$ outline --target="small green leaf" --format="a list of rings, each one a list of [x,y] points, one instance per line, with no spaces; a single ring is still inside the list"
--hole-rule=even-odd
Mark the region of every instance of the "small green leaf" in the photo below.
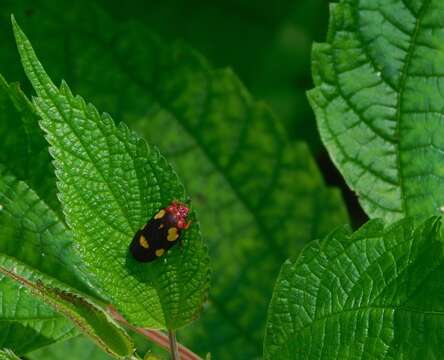
[[[88,288],[85,284],[78,258],[73,251],[71,235],[53,213],[24,182],[18,180],[8,172],[0,166],[0,253],[14,257],[41,271],[88,293]],[[1,276],[0,281],[0,292],[2,296],[2,305],[0,309],[0,346],[11,348],[20,355],[59,340],[75,335],[76,331],[71,323],[54,312],[33,296],[29,295],[19,284]]]
[[[3,349],[1,350],[0,351],[0,360],[20,360],[20,359],[16,354],[15,356],[14,352],[8,349]]]
[[[40,299],[46,304],[50,305],[53,309],[73,322],[82,332],[90,337],[99,346],[110,355],[117,359],[132,358],[134,351],[134,347],[131,339],[121,327],[104,311],[93,302],[65,285],[44,275],[12,258],[2,255],[0,257],[0,273],[21,284],[29,290],[32,294]]]
[[[73,324],[62,316],[56,313],[48,306],[33,296],[29,294],[27,290],[12,280],[0,274],[0,291],[1,297],[0,318],[0,347],[6,347],[14,350],[17,354],[21,355],[47,345],[73,336],[77,334],[76,329]],[[0,266],[3,259],[0,255]]]
[[[50,160],[50,156],[47,150],[47,144],[43,137],[43,132],[38,125],[38,117],[33,106],[22,92],[18,84],[8,84],[4,78],[0,75],[0,111],[1,115],[0,128],[0,137],[2,140],[0,144],[0,163],[3,165],[20,180],[24,181],[43,199],[55,210],[58,210],[60,206],[56,198],[55,176]]]
[[[82,98],[73,96],[65,83],[58,90],[53,84],[37,59],[29,41],[13,19],[13,25],[18,47],[24,68],[38,96],[34,101],[53,156],[63,209],[68,223],[72,228],[83,259],[99,284],[103,293],[129,321],[142,326],[160,328],[179,328],[197,317],[206,297],[209,277],[208,254],[200,236],[199,226],[193,214],[193,224],[185,233],[183,238],[184,248],[174,247],[162,258],[152,263],[138,263],[129,254],[128,247],[134,235],[158,209],[167,205],[175,199],[186,200],[184,190],[173,170],[156,149],[149,147],[123,124],[117,128],[107,114],[100,115],[92,104],[86,105]]]
[[[85,336],[81,335],[52,345],[27,354],[26,353],[26,358],[32,360],[62,360],[60,359],[69,360],[108,360],[112,359],[108,354],[102,351],[91,341]]]
[[[348,359],[352,358],[393,359],[429,359],[440,358],[444,352],[444,264],[443,240],[440,235],[440,220],[432,218],[416,228],[412,219],[402,220],[386,228],[380,220],[371,221],[353,234],[343,228],[332,233],[321,242],[314,242],[307,246],[295,262],[287,261],[283,266],[276,284],[269,311],[264,351],[265,359]]]
[[[440,15],[444,9],[442,1],[438,0],[409,2],[404,0],[396,0],[387,2],[343,0],[331,7],[330,27],[326,43],[313,46],[313,77],[317,88],[309,92],[309,97],[316,114],[322,139],[335,163],[352,189],[357,192],[362,205],[370,217],[381,217],[390,221],[409,216],[421,218],[439,214],[444,203],[443,137],[444,132],[442,124],[444,96],[442,92],[444,61],[444,21]]]
[[[14,257],[30,266],[63,282],[83,292],[89,292],[81,262],[73,247],[72,235],[49,207],[44,202],[40,200],[36,193],[28,187],[26,183],[18,180],[0,165],[0,204],[2,208],[0,212],[0,253]]]
[[[32,360],[58,360],[62,359],[67,360],[108,360],[112,358],[93,343],[89,338],[84,335],[80,335],[67,340],[63,341],[57,343],[26,354],[26,358]],[[136,345],[138,354],[148,353],[153,354],[151,350],[146,349],[157,346],[152,342],[148,341],[146,337],[141,336],[136,333],[130,333]],[[170,358],[169,353],[164,348],[156,347],[154,351],[161,354],[156,356],[155,359],[159,359],[165,360]]]

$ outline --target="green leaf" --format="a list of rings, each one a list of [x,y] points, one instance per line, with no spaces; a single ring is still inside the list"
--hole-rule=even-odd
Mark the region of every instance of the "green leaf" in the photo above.
[[[32,360],[81,360],[85,359],[90,360],[109,360],[111,357],[94,344],[89,338],[84,335],[81,335],[40,349],[31,353],[26,354],[26,358]],[[150,353],[154,356],[151,350],[154,350],[156,355],[155,359],[168,359],[170,358],[168,350],[158,347],[154,343],[147,340],[147,338],[135,333],[130,333],[131,336],[136,345],[138,354]]]
[[[56,13],[42,4],[43,11],[25,20],[40,41],[36,41],[45,51],[44,56],[52,73],[67,76],[80,92],[141,132],[149,142],[158,146],[180,173],[192,198],[212,253],[213,279],[209,305],[200,320],[179,333],[180,341],[202,354],[211,351],[216,359],[231,358],[233,353],[241,353],[250,358],[258,357],[261,352],[267,305],[281,264],[290,254],[295,255],[308,241],[326,234],[331,228],[348,221],[339,191],[326,187],[306,146],[302,144],[290,144],[279,121],[264,104],[255,101],[231,70],[214,70],[199,54],[183,45],[169,46],[158,39],[143,24],[130,22],[119,26],[101,11],[82,3],[81,9],[73,8],[65,14]],[[73,56],[66,62],[59,56],[61,46],[68,46]],[[240,139],[246,140],[239,150],[233,151]],[[107,32],[96,32],[97,24]]]
[[[19,84],[8,84],[4,78],[0,75],[0,112],[1,116],[0,127],[0,137],[2,140],[0,144],[0,163],[7,167],[9,171],[15,175],[18,179],[26,182],[43,199],[55,210],[59,210],[59,204],[55,196],[56,192],[55,179],[53,168],[50,162],[50,156],[47,150],[47,144],[44,139],[42,130],[38,126],[38,117],[32,105],[20,89]]]
[[[0,360],[20,360],[20,358],[15,355],[14,352],[8,349],[4,349],[0,350]]]
[[[64,82],[58,90],[53,84],[37,59],[29,41],[13,20],[13,26],[24,68],[38,96],[34,101],[53,156],[63,208],[68,223],[72,228],[84,261],[100,286],[103,293],[128,320],[140,326],[178,328],[193,320],[199,313],[207,293],[209,272],[207,251],[200,237],[199,225],[194,216],[193,224],[185,233],[183,238],[184,248],[174,247],[161,259],[152,263],[138,263],[129,254],[128,247],[134,235],[158,209],[165,206],[175,199],[185,200],[184,190],[173,170],[155,148],[148,148],[147,144],[123,124],[116,127],[108,114],[100,115],[93,105],[85,103],[81,97],[74,97]]]
[[[76,335],[77,331],[72,323],[53,311],[52,309],[39,300],[29,294],[25,288],[21,287],[16,283],[0,274],[0,290],[2,305],[0,311],[0,346],[12,349],[20,355],[50,344]]]
[[[131,339],[121,327],[103,310],[93,302],[65,285],[27,266],[12,258],[5,256],[0,256],[0,273],[19,283],[25,287],[35,296],[39,298],[59,313],[63,315],[74,323],[83,333],[87,335],[99,346],[110,355],[117,359],[133,359],[134,347]]]
[[[18,180],[0,165],[0,204],[2,208],[0,212],[0,253],[14,257],[30,266],[63,282],[83,292],[90,292],[81,262],[73,247],[72,235],[61,222],[56,215],[37,195],[25,182]]]
[[[24,182],[19,181],[0,165],[0,253],[14,257],[41,271],[84,291],[89,292],[78,258],[73,251],[71,235],[60,222],[55,215]],[[51,310],[34,297],[28,294],[21,286],[2,276],[0,280],[0,292],[2,296],[2,306],[0,310],[0,346],[8,347],[21,354],[49,344],[76,334],[71,323]]]
[[[59,359],[68,360],[80,360],[84,359],[91,360],[108,360],[112,359],[109,355],[102,351],[92,342],[86,336],[78,336],[38,350],[28,354],[26,354],[26,358],[32,360],[61,360]]]
[[[77,332],[73,324],[55,312],[45,304],[29,294],[23,287],[20,288],[17,283],[0,275],[0,291],[2,298],[2,309],[0,312],[0,346],[11,348],[20,355],[61,340],[74,336]]]
[[[444,261],[443,242],[440,233],[440,221],[436,218],[431,218],[416,228],[412,219],[401,220],[386,228],[381,220],[372,220],[353,234],[343,228],[332,233],[322,241],[313,242],[305,249],[297,260],[284,263],[275,288],[269,311],[264,351],[265,359],[347,359],[351,358],[400,359],[440,358],[444,351],[444,286],[442,281],[444,274]]]
[[[441,91],[444,55],[442,44],[444,40],[444,20],[438,15],[444,10],[442,2],[438,0],[409,2],[398,0],[382,3],[371,1],[344,0],[331,7],[331,17],[327,43],[315,45],[313,49],[313,72],[316,88],[309,92],[309,97],[316,114],[322,139],[335,163],[352,189],[357,192],[363,207],[370,217],[382,217],[390,221],[409,216],[424,218],[441,212],[440,208],[444,205],[444,188],[442,159],[444,131],[441,123],[443,114],[442,105],[444,98]]]

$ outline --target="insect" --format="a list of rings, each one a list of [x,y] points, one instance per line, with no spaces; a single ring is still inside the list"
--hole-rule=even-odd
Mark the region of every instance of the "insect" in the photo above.
[[[180,240],[181,232],[190,226],[191,222],[186,220],[190,209],[184,204],[174,200],[169,206],[159,210],[148,222],[145,226],[136,233],[130,245],[130,251],[132,255],[137,261],[144,262],[150,262],[160,257]]]

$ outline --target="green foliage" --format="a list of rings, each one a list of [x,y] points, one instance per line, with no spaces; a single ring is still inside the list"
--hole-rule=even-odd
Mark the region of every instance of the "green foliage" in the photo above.
[[[31,46],[24,34],[13,20],[14,31],[24,68],[38,96],[34,101],[53,156],[63,209],[67,220],[73,230],[83,260],[94,275],[105,296],[110,297],[116,308],[132,322],[140,326],[178,328],[197,317],[206,295],[208,284],[208,260],[205,248],[200,237],[199,226],[196,220],[184,236],[184,249],[174,248],[163,258],[154,264],[142,264],[135,261],[128,253],[128,246],[135,233],[160,208],[165,206],[175,199],[185,200],[184,191],[174,172],[157,150],[148,148],[147,144],[123,124],[117,128],[107,113],[102,115],[90,104],[86,104],[81,97],[72,95],[66,83],[62,83],[60,90],[56,88],[37,59]]]
[[[78,336],[55,344],[47,347],[42,348],[26,355],[27,358],[31,360],[61,360],[59,359],[68,360],[79,360],[83,359],[92,360],[108,360],[112,359],[109,355],[102,351],[92,342],[87,338],[83,336]]]
[[[23,354],[56,341],[71,337],[77,333],[72,323],[54,312],[50,308],[34,297],[30,295],[24,288],[19,286],[11,280],[0,275],[0,283],[2,299],[2,309],[0,313],[0,332],[1,336],[0,341],[1,346],[11,347],[19,354]]]
[[[4,349],[0,350],[0,360],[20,360],[20,358],[15,355],[14,352],[8,349]]]
[[[117,359],[131,358],[134,352],[134,348],[131,339],[119,325],[105,312],[91,301],[79,294],[74,292],[70,289],[66,289],[63,284],[57,282],[47,276],[32,269],[11,258],[3,257],[0,267],[0,273],[16,281],[28,289],[34,295],[50,306],[56,311],[72,321],[83,332],[88,335],[105,351]]]
[[[2,301],[2,305],[0,313],[0,345],[14,350],[19,355],[24,354],[37,348],[51,344],[53,342],[65,339],[77,334],[73,324],[55,312],[45,304],[29,294],[25,288],[0,274],[0,284]],[[0,267],[7,261],[4,256],[0,256]]]
[[[408,216],[424,218],[441,212],[440,208],[444,205],[444,189],[442,159],[443,139],[442,120],[443,113],[442,74],[444,55],[442,44],[444,40],[443,18],[438,16],[444,9],[441,0],[407,2],[402,0],[392,1],[388,4],[372,1],[344,0],[332,7],[332,11],[327,43],[315,45],[313,51],[313,72],[316,88],[308,94],[315,110],[322,138],[334,161],[352,189],[357,192],[362,205],[370,217],[384,217],[388,222]]]
[[[352,358],[425,359],[440,358],[444,352],[444,305],[443,290],[444,263],[443,242],[440,232],[440,221],[435,217],[415,228],[411,219],[402,220],[386,228],[380,220],[371,221],[353,234],[345,228],[334,231],[322,241],[312,242],[295,262],[287,261],[283,266],[276,285],[269,313],[265,343],[265,359],[347,359]]]
[[[26,183],[18,180],[7,171],[0,166],[0,202],[2,209],[0,216],[0,253],[14,257],[34,268],[82,291],[88,292],[79,258],[73,248],[73,240],[71,234],[46,204],[40,200],[36,193],[28,187]]]
[[[31,30],[35,45],[42,35],[40,55],[44,65],[54,61],[54,66],[46,66],[51,73],[64,78],[74,88],[80,83],[72,81],[79,75],[71,66],[69,55],[75,53],[77,32],[67,33],[58,31],[67,22],[78,20],[77,26],[104,28],[99,20],[90,15],[90,3],[98,4],[113,16],[113,28],[120,23],[135,20],[141,23],[170,42],[180,38],[207,57],[217,67],[230,66],[255,95],[268,102],[283,120],[292,138],[305,139],[313,149],[318,150],[320,144],[313,115],[305,96],[305,88],[311,84],[309,55],[312,41],[322,37],[327,25],[327,3],[322,0],[281,0],[276,2],[216,0],[210,2],[202,0],[167,0],[160,2],[149,2],[142,0],[117,1],[101,0],[90,1],[82,14],[83,2],[57,3],[57,8],[53,6],[55,0],[2,0],[4,23],[12,12],[19,18],[26,18],[26,22],[20,21],[23,26],[30,23],[40,24]],[[2,41],[5,51],[0,56],[9,67],[2,71],[7,78],[19,79],[20,70],[13,50],[7,51],[9,44]],[[55,31],[48,39],[48,27]],[[60,47],[53,47],[53,42],[60,43]],[[6,27],[1,37],[7,35]]]
[[[133,125],[151,142],[155,142],[174,164],[196,201],[204,233],[209,237],[213,261],[214,277],[209,307],[199,322],[192,326],[182,338],[202,353],[212,351],[216,356],[228,357],[236,348],[248,357],[256,357],[261,346],[266,309],[274,281],[281,263],[287,256],[296,254],[306,242],[329,231],[330,227],[347,221],[338,193],[326,188],[304,144],[290,144],[278,121],[264,104],[255,101],[230,70],[213,70],[198,54],[183,46],[165,48],[159,44],[154,52],[159,60],[155,68],[156,82],[155,104],[152,112]],[[158,139],[157,134],[168,127],[171,131]],[[255,306],[249,306],[253,298]],[[217,327],[219,332],[211,331]]]
[[[47,145],[38,126],[38,117],[32,105],[21,90],[18,84],[8,84],[4,78],[0,74],[0,111],[2,120],[0,123],[0,138],[3,139],[0,155],[0,163],[4,166],[20,180],[24,181],[43,199],[54,209],[57,210],[59,206],[55,195],[56,193],[55,179],[50,162],[50,156],[47,150]]]
[[[131,357],[134,345],[90,296],[97,293],[135,325],[177,329],[196,319],[207,297],[209,268],[206,248],[200,236],[200,227],[208,240],[214,277],[203,317],[178,333],[179,340],[201,355],[210,352],[215,359],[260,358],[265,325],[265,359],[376,358],[441,358],[443,342],[443,253],[440,220],[429,216],[441,214],[443,203],[440,128],[441,107],[442,19],[443,5],[437,0],[384,2],[345,0],[333,5],[327,42],[313,46],[313,74],[316,88],[309,92],[323,140],[334,161],[372,219],[354,234],[344,226],[314,242],[348,220],[338,191],[327,188],[305,144],[292,142],[290,138],[308,136],[314,125],[277,120],[266,104],[253,98],[231,69],[216,69],[196,51],[179,41],[171,45],[152,34],[153,29],[168,38],[179,36],[202,49],[217,66],[231,62],[256,95],[268,97],[282,114],[304,113],[305,109],[285,108],[285,98],[295,98],[291,66],[303,68],[308,62],[308,56],[295,65],[293,47],[308,48],[305,35],[295,42],[299,28],[292,25],[295,18],[302,24],[305,13],[296,15],[291,11],[319,5],[318,0],[296,6],[285,0],[276,5],[264,1],[231,3],[173,0],[154,5],[135,0],[124,3],[82,0],[55,10],[53,0],[5,1],[0,7],[0,20],[14,11],[28,29],[53,79],[66,78],[75,90],[128,125],[119,124],[71,92],[65,82],[57,89],[38,61],[27,38],[15,23],[15,33],[24,69],[37,96],[30,103],[18,85],[0,79],[0,136],[5,137],[0,153],[0,259],[2,272],[33,289],[32,296],[8,279],[0,277],[0,291],[44,312],[58,326],[43,339],[35,339],[42,319],[34,320],[28,348],[17,341],[23,333],[7,332],[1,345],[20,354],[78,333],[58,313],[76,322],[87,335],[33,354],[34,358],[64,354],[72,343],[74,357],[100,356],[86,341],[93,340],[115,357]],[[193,199],[193,226],[184,233],[184,248],[175,247],[156,263],[140,264],[127,253],[134,233],[159,209],[175,199]],[[0,309],[7,326],[22,326],[20,310]],[[10,79],[23,79],[14,65],[4,70]],[[277,281],[265,324],[266,310],[280,265],[287,257]],[[18,63],[8,51],[2,51],[0,58],[6,64]],[[54,175],[42,133],[46,136],[54,162]],[[7,50],[13,42],[0,31],[0,39]],[[227,40],[232,48],[243,48],[234,56],[227,52]],[[239,22],[227,20],[238,8]],[[27,81],[21,81],[26,93],[32,91]],[[56,174],[61,206],[55,196]],[[288,49],[288,64],[280,57]],[[241,20],[252,14],[249,24]]]
[[[8,255],[21,260],[45,273],[85,291],[88,291],[78,266],[79,262],[72,250],[72,240],[70,234],[51,211],[25,183],[18,180],[5,170],[0,167],[0,253]],[[0,310],[0,331],[1,335],[0,346],[11,348],[19,354],[22,354],[39,347],[75,334],[72,324],[46,306],[40,301],[26,292],[24,288],[1,275],[0,284],[2,299],[2,306]]]
[[[74,8],[62,16],[45,10],[45,21],[37,16],[27,19],[23,26],[30,26],[40,39],[53,44],[43,55],[51,66],[51,71],[69,78],[80,92],[137,130],[171,160],[184,182],[198,212],[204,233],[209,241],[214,276],[209,305],[201,320],[179,333],[179,337],[194,350],[204,354],[210,351],[217,357],[229,357],[234,349],[251,357],[260,355],[267,306],[273,285],[281,264],[288,255],[296,255],[304,244],[314,238],[325,235],[332,227],[346,222],[345,212],[337,190],[327,190],[305,145],[290,143],[280,123],[264,103],[257,103],[230,70],[213,70],[199,54],[183,45],[167,46],[140,23],[124,23],[118,26],[104,13],[86,5],[88,10]],[[64,44],[67,36],[73,55],[65,65],[60,61],[58,52],[50,53]],[[78,22],[85,13],[91,14],[91,19]],[[97,22],[108,31],[95,31]],[[49,40],[47,34],[55,28],[57,32]],[[236,284],[243,284],[239,292]],[[216,325],[219,332],[212,331]]]
[[[112,359],[109,355],[102,351],[88,337],[81,335],[54,344],[40,349],[26,355],[26,358],[32,360],[81,360],[85,359],[90,360],[108,360]],[[154,343],[148,343],[145,338],[132,333],[130,333],[137,347],[137,353],[140,354],[150,353],[151,354],[156,353],[155,358],[153,354],[153,359],[160,359],[164,360],[169,359],[169,355],[164,348],[154,347]]]
[[[90,300],[80,294],[75,292],[71,289],[67,289],[64,284],[58,282],[22,264],[14,259],[3,256],[1,259],[0,269],[0,273],[16,281],[28,289],[32,294],[41,299],[44,303],[49,305],[56,311],[72,321],[81,331],[88,335],[105,351],[117,359],[131,359],[135,349],[130,338],[120,326],[104,311]]]

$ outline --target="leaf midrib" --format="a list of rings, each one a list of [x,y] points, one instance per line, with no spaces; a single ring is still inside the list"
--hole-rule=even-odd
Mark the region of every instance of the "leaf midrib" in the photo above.
[[[397,101],[397,111],[395,116],[396,122],[396,139],[400,139],[396,144],[397,165],[399,176],[399,182],[401,198],[401,204],[403,212],[408,217],[408,208],[405,196],[405,185],[403,179],[403,168],[401,158],[400,149],[403,138],[401,135],[401,126],[403,97],[408,76],[408,70],[411,64],[413,53],[417,44],[417,38],[420,31],[421,23],[422,19],[427,8],[428,8],[432,0],[425,0],[417,15],[415,28],[407,51],[406,60],[402,69],[401,73],[400,86]],[[404,6],[413,14],[412,10],[408,8],[404,1],[403,2]]]
[[[324,320],[328,320],[344,314],[352,313],[361,311],[380,310],[403,311],[418,314],[425,315],[429,315],[444,316],[444,311],[421,311],[417,309],[408,307],[392,305],[379,306],[373,305],[363,306],[351,309],[347,309],[335,312],[330,313],[324,316],[322,316],[313,320],[307,324],[297,329],[292,335],[298,335],[309,328],[315,325],[315,324]]]

